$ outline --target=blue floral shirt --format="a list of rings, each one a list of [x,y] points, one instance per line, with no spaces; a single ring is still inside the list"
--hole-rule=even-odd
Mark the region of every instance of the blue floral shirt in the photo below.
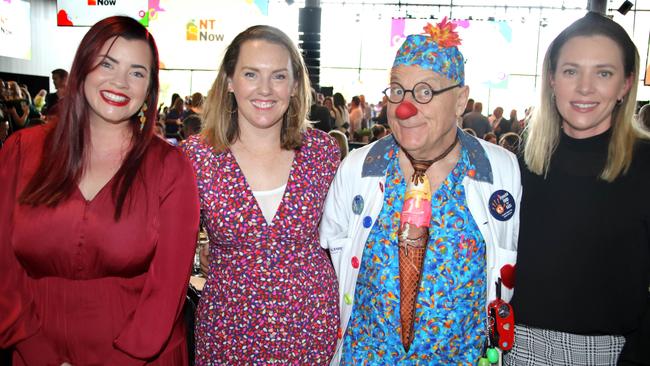
[[[399,265],[397,236],[406,184],[399,166],[397,146],[386,153],[389,159],[383,208],[370,233],[363,254],[355,294],[355,301],[349,325],[344,337],[342,365],[402,365],[425,364],[454,365],[476,365],[485,340],[486,320],[486,246],[482,236],[467,207],[465,192],[462,182],[463,178],[474,169],[470,162],[467,150],[463,147],[460,160],[432,197],[432,225],[429,231],[429,241],[423,269],[421,288],[417,300],[414,328],[414,339],[407,354],[401,342]]]

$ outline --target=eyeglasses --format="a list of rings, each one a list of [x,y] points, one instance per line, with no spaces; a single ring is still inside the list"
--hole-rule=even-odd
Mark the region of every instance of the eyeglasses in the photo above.
[[[411,92],[415,101],[421,104],[427,104],[432,100],[434,96],[450,90],[460,86],[460,84],[453,85],[439,90],[434,90],[430,85],[425,82],[419,82],[411,89],[406,89],[400,84],[396,82],[392,82],[389,87],[384,90],[383,94],[387,97],[389,102],[397,104],[403,101],[407,92]]]

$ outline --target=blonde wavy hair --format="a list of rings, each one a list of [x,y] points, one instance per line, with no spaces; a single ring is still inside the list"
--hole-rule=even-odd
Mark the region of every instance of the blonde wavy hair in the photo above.
[[[282,119],[281,136],[281,147],[288,150],[299,148],[302,144],[302,136],[308,125],[307,118],[308,111],[311,105],[310,83],[304,61],[299,51],[287,35],[277,28],[265,25],[257,25],[249,28],[237,35],[227,48],[218,73],[205,102],[202,116],[204,123],[204,128],[201,133],[207,143],[214,147],[215,151],[222,151],[229,147],[239,138],[238,107],[233,93],[228,92],[228,78],[233,76],[242,45],[247,41],[260,40],[283,46],[289,53],[296,89],[294,94],[290,99],[289,106]]]
[[[631,78],[631,86],[629,91],[612,111],[612,135],[608,148],[608,158],[599,178],[609,182],[614,181],[618,176],[627,172],[633,158],[635,144],[638,139],[650,139],[650,133],[641,129],[634,118],[640,61],[637,48],[624,29],[612,20],[597,13],[590,12],[564,30],[553,40],[546,53],[543,64],[540,102],[526,127],[525,135],[524,159],[528,169],[537,174],[547,176],[552,156],[559,143],[562,118],[558,111],[553,94],[551,79],[555,73],[560,52],[568,40],[580,36],[604,36],[614,41],[620,48],[623,58],[625,78]]]

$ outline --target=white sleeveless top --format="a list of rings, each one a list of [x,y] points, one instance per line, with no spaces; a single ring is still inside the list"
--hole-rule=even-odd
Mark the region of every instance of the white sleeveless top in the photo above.
[[[260,208],[268,224],[272,222],[274,216],[281,202],[287,184],[285,184],[277,188],[271,190],[261,191],[254,191],[252,192],[257,201]]]

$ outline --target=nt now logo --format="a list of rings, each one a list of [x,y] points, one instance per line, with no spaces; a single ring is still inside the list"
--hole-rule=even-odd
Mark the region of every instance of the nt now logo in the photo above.
[[[88,0],[88,4],[89,6],[104,5],[116,5],[116,1],[118,0]]]

